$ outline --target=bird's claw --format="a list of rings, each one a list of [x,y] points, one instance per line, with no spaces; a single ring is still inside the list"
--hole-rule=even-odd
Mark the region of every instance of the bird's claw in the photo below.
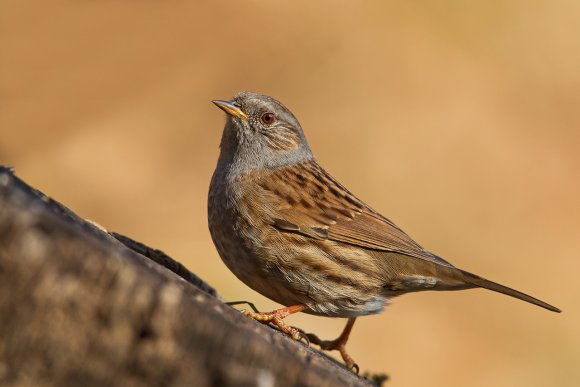
[[[323,350],[329,351],[334,350],[338,350],[347,368],[359,375],[360,369],[358,365],[346,351],[346,342],[343,338],[339,338],[335,340],[322,340],[314,334],[309,333],[305,335],[311,342],[319,346]]]
[[[352,371],[356,373],[358,375],[360,371],[358,364],[353,362],[351,365],[347,364],[347,368]]]
[[[242,310],[241,313],[248,317],[253,319],[263,324],[269,324],[289,336],[294,340],[302,342],[308,347],[310,346],[310,341],[308,335],[303,331],[299,329],[285,324],[279,314],[275,312],[262,313],[253,311],[246,310]]]
[[[295,330],[297,334],[295,334],[292,338],[297,341],[304,343],[305,346],[309,348],[310,346],[310,340],[307,334],[301,329],[296,327],[290,327]]]

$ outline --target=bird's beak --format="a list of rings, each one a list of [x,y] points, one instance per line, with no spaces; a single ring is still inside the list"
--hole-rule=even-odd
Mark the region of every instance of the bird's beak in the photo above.
[[[235,117],[239,118],[247,122],[248,117],[240,108],[238,104],[229,101],[221,100],[213,100],[212,102],[218,107],[229,115]]]

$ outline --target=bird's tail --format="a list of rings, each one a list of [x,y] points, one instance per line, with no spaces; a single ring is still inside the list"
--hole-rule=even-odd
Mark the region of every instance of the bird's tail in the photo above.
[[[463,275],[462,280],[477,287],[483,288],[504,294],[527,302],[541,307],[551,311],[561,313],[560,309],[545,302],[521,292],[505,286],[483,278],[471,273],[458,269]]]

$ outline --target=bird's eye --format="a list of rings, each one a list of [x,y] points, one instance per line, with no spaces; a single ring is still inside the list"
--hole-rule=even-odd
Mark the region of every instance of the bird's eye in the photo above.
[[[261,116],[261,120],[264,124],[269,125],[270,125],[275,122],[275,115],[272,113],[265,113]]]

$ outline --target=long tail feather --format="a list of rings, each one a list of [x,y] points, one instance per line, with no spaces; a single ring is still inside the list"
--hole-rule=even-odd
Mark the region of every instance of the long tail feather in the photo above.
[[[521,292],[505,286],[483,278],[471,273],[461,270],[460,270],[464,276],[465,281],[476,286],[497,292],[516,298],[541,307],[554,312],[561,313],[560,309],[545,302]]]

